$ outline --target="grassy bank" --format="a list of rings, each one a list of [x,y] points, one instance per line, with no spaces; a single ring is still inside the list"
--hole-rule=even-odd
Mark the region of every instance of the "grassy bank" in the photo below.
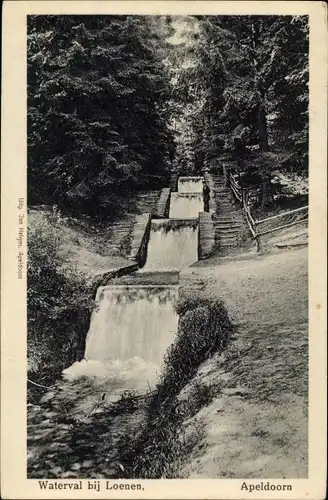
[[[125,470],[123,477],[130,478],[145,478],[176,477],[182,462],[195,445],[199,438],[199,433],[185,433],[183,424],[186,418],[190,417],[211,400],[212,394],[191,382],[201,364],[214,355],[220,355],[227,346],[233,327],[223,303],[218,299],[203,298],[196,294],[184,294],[177,305],[177,311],[179,315],[179,324],[177,336],[173,344],[169,348],[164,359],[163,370],[160,380],[154,392],[146,399],[145,416],[143,424],[139,430],[121,442],[122,458]],[[192,393],[189,400],[181,400],[178,396],[188,383],[192,384]]]
[[[27,342],[28,364],[28,395],[30,400],[34,402],[45,392],[45,388],[52,384],[62,371],[74,361],[83,358],[85,338],[93,305],[93,300],[91,287],[88,283],[88,275],[75,265],[65,243],[62,226],[59,216],[50,212],[29,216],[28,237],[28,288],[27,293],[28,305],[28,333]]]

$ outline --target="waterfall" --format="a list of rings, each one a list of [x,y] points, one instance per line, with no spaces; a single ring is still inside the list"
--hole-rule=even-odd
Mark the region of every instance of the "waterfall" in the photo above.
[[[127,360],[137,357],[151,363],[159,364],[167,348],[173,340],[177,325],[177,318],[174,308],[177,290],[175,286],[126,286],[105,286],[98,289],[96,301],[98,305],[92,315],[90,327],[87,338],[85,352],[85,358],[105,362],[118,359]]]
[[[183,193],[203,193],[203,177],[179,177],[178,182],[178,192]]]
[[[178,192],[176,193],[171,193],[170,211],[169,214],[170,218],[188,219],[191,218],[198,218],[200,212],[204,212],[204,208],[203,193],[182,193]]]
[[[168,285],[157,285],[113,286],[109,285],[98,288],[96,299],[96,306],[91,316],[90,325],[86,340],[84,360],[75,363],[63,372],[64,379],[72,381],[85,377],[92,378],[96,384],[107,384],[108,395],[105,399],[114,401],[121,396],[122,391],[136,389],[144,391],[155,385],[158,380],[162,360],[167,349],[174,339],[177,330],[178,318],[174,306],[177,296],[177,287]]]
[[[131,275],[132,284],[110,285],[99,287],[96,298],[96,306],[91,316],[90,325],[86,340],[84,360],[75,363],[63,372],[64,378],[71,380],[86,377],[107,381],[109,398],[118,397],[124,389],[133,389],[146,390],[158,380],[161,364],[167,349],[174,339],[177,330],[178,318],[174,307],[178,292],[177,285],[156,284],[156,274],[161,283],[167,283],[168,271],[174,269],[181,270],[198,260],[198,214],[204,210],[203,195],[203,179],[199,177],[184,177],[178,181],[179,192],[171,194],[169,219],[152,220],[147,252],[147,259],[144,267]],[[153,276],[151,283],[143,285],[141,278],[147,276],[147,272]]]
[[[153,220],[151,224],[151,229],[148,247],[147,261],[142,271],[166,269],[176,269],[180,270],[198,260],[198,220],[179,220],[161,219],[159,220]]]

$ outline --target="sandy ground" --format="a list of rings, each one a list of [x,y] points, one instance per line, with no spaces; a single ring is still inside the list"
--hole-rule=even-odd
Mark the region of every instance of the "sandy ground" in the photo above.
[[[223,299],[231,317],[237,326],[236,333],[224,355],[219,358],[215,357],[202,366],[196,378],[199,383],[216,389],[217,397],[186,424],[186,432],[195,426],[205,429],[197,449],[184,468],[181,474],[188,477],[209,478],[227,477],[298,478],[307,477],[307,342],[308,338],[307,319],[307,248],[302,248],[277,253],[259,256],[253,254],[245,255],[238,260],[226,261],[213,258],[206,261],[206,265],[192,267],[182,273],[181,278],[190,285],[193,280],[203,280],[206,284],[203,292]]]

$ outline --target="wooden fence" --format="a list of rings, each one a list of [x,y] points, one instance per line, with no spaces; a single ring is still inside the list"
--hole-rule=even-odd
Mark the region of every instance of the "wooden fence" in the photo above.
[[[257,200],[258,195],[257,190],[246,188],[248,189],[243,188],[234,177],[230,174],[229,179],[229,183],[232,191],[236,199],[242,204],[246,221],[253,238],[256,242],[257,246],[257,251],[261,251],[263,248],[261,237],[263,236],[300,223],[308,219],[308,206],[305,206],[263,219],[259,220],[254,219],[251,213],[251,206],[253,203],[255,196]],[[264,226],[268,223],[271,227],[260,229],[260,226]],[[278,226],[272,227],[272,222],[274,225],[277,221]],[[280,223],[284,220],[283,224]]]

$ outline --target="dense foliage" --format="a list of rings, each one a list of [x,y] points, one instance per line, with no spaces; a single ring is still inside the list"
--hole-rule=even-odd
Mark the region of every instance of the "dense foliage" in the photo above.
[[[247,158],[251,158],[253,164],[259,166],[260,173],[266,173],[272,169],[288,166],[301,173],[307,173],[308,164],[308,25],[306,16],[206,16],[194,19],[196,37],[186,37],[180,49],[186,59],[193,62],[186,67],[181,66],[177,86],[182,106],[186,106],[183,120],[187,122],[190,140],[184,143],[182,157],[190,159],[193,168],[199,171],[211,164],[211,160],[225,156],[233,159],[244,169]]]
[[[249,163],[257,166],[261,174],[286,165],[301,173],[308,172],[308,21],[306,16],[200,16],[196,17],[144,16],[30,16],[28,22],[28,121],[29,203],[53,203],[65,207],[71,202],[94,211],[115,210],[118,199],[130,190],[165,183],[172,164],[185,174],[200,171],[217,159],[229,156],[242,168]]]
[[[156,20],[142,16],[31,16],[28,20],[28,126],[29,204],[52,203],[66,208],[70,202],[98,212],[103,208],[115,210],[117,198],[132,189],[161,183],[167,175],[173,152],[173,141],[171,133],[167,126],[169,113],[169,84],[162,61],[163,42],[158,35]]]
[[[60,222],[57,215],[49,213],[47,218],[42,217],[29,228],[28,237],[28,273],[27,305],[28,315],[27,321],[28,331],[28,378],[44,386],[50,385],[63,369],[70,365],[75,360],[83,357],[85,338],[93,305],[90,287],[86,283],[86,277],[75,269],[72,265],[67,266],[67,256],[63,251],[63,243],[60,238],[58,229]],[[38,395],[38,386],[29,383],[29,395]]]

